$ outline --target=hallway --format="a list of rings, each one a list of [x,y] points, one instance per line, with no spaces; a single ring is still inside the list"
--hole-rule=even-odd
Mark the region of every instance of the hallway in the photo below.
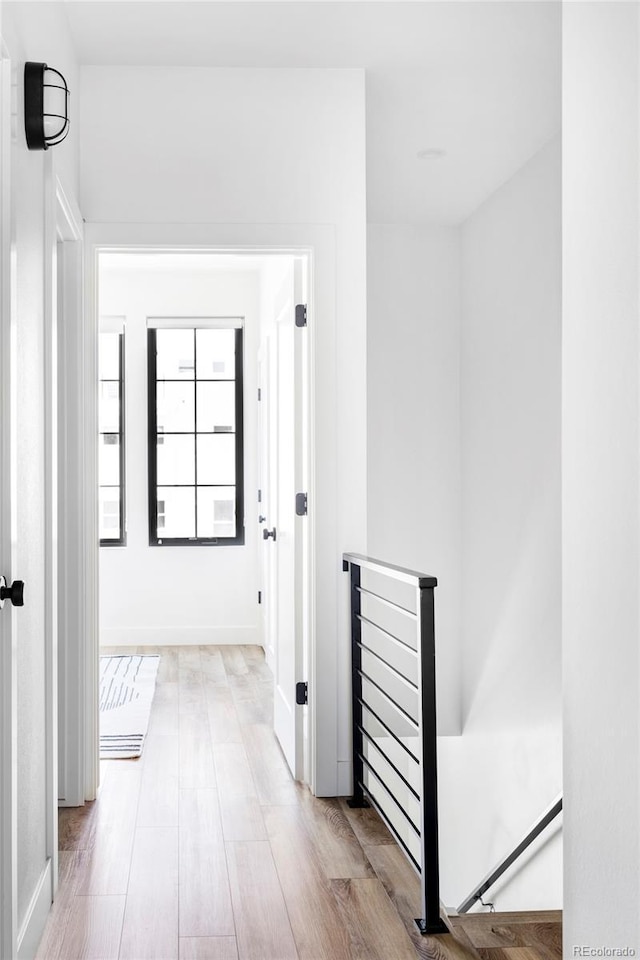
[[[536,939],[519,936],[525,925],[499,930],[484,917],[475,917],[470,927],[478,953],[455,920],[456,937],[420,937],[412,922],[419,911],[419,882],[373,810],[351,811],[343,801],[316,799],[291,779],[271,729],[271,676],[260,647],[205,647],[119,648],[103,652],[162,654],[147,741],[140,761],[103,761],[99,800],[80,809],[60,810],[60,888],[37,955],[39,960],[298,960],[414,960],[419,957],[533,960],[559,957],[559,915],[540,916]]]

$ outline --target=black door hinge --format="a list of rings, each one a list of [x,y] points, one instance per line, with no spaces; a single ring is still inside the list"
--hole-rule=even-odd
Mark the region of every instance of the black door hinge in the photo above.
[[[261,489],[258,489],[257,495],[257,499],[258,503],[261,503],[262,501],[262,493]]]
[[[296,493],[296,516],[306,516],[308,513],[308,499],[306,493]]]
[[[262,398],[261,395],[261,388],[258,388],[257,395],[258,402],[259,400],[260,402]]]
[[[295,323],[296,327],[307,327],[307,304],[297,304],[295,307]]]
[[[308,682],[297,682],[296,685],[296,705],[308,705]]]
[[[262,591],[258,591],[258,604],[261,604],[262,602]]]

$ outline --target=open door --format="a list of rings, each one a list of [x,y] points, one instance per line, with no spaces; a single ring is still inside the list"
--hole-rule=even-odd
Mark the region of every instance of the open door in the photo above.
[[[12,469],[12,388],[15,382],[15,353],[12,349],[10,283],[10,196],[9,173],[10,149],[10,62],[4,51],[0,36],[0,324],[0,572],[9,582],[16,569],[14,516],[15,488],[15,475]],[[14,957],[17,944],[17,851],[16,847],[17,801],[16,765],[17,709],[17,671],[12,603],[4,599],[0,611],[0,957]]]
[[[292,773],[297,780],[304,777],[303,706],[296,702],[296,685],[305,680],[303,667],[306,593],[304,586],[306,564],[306,521],[298,495],[305,492],[307,435],[306,372],[306,328],[296,325],[296,306],[303,303],[303,264],[291,258],[273,300],[273,316],[267,325],[261,353],[261,495],[260,512],[263,542],[263,608],[266,656],[274,675],[274,729]]]

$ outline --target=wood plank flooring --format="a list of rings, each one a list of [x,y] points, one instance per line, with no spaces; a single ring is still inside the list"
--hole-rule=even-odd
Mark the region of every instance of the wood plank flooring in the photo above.
[[[60,886],[36,960],[416,960],[561,960],[561,926],[559,914],[539,915],[534,924],[523,922],[524,915],[477,915],[452,919],[453,936],[421,937],[412,921],[419,913],[419,880],[373,810],[350,810],[344,801],[313,798],[307,789],[293,782],[272,730],[271,678],[260,647],[117,648],[116,653],[157,653],[162,656],[146,744],[141,759],[102,761],[99,799],[83,808],[60,810]]]

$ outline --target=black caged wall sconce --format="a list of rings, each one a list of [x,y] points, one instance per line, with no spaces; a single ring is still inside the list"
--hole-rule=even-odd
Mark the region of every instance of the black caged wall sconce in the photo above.
[[[29,150],[45,150],[63,141],[68,133],[70,121],[68,114],[69,90],[66,80],[61,73],[44,63],[34,62],[26,62],[24,72],[24,101],[26,142]]]

